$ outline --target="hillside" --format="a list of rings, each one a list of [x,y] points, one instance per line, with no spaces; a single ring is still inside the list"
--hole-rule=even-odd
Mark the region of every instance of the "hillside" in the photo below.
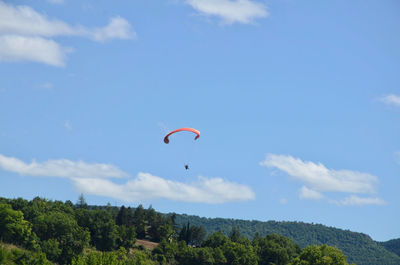
[[[230,233],[233,227],[237,227],[243,235],[249,238],[253,238],[257,233],[261,236],[274,233],[280,235],[286,236],[302,247],[315,244],[319,245],[324,244],[335,246],[343,251],[348,258],[349,263],[354,263],[358,265],[400,265],[400,257],[391,251],[390,247],[385,248],[383,245],[372,240],[368,235],[335,228],[317,224],[310,224],[299,222],[282,222],[270,221],[266,222],[241,220],[218,218],[204,218],[182,214],[177,214],[175,222],[180,226],[189,223],[195,226],[203,226],[207,233],[210,234],[216,231],[220,231],[227,235]]]
[[[125,265],[128,261],[134,264],[216,264],[266,265],[282,259],[279,264],[302,264],[308,260],[331,258],[336,260],[335,265],[347,265],[353,262],[359,265],[400,265],[400,257],[395,254],[398,249],[398,240],[379,243],[374,241],[367,235],[325,226],[297,222],[251,221],[217,218],[202,218],[195,216],[158,213],[151,207],[145,210],[141,204],[137,208],[104,206],[88,206],[82,194],[75,205],[70,202],[53,201],[37,197],[30,201],[20,198],[14,199],[0,198],[0,241],[7,244],[0,245],[0,264],[20,264],[18,260],[24,260],[25,264],[47,264],[51,262],[59,264],[102,264]],[[106,260],[115,260],[110,263],[104,263]],[[141,260],[147,263],[134,263]]]
[[[40,252],[36,252],[30,251],[12,244],[4,243],[0,241],[0,265],[29,264],[51,265],[54,264],[47,260],[45,254]]]
[[[384,242],[377,242],[381,245],[386,249],[400,256],[400,238],[398,239],[394,239]]]

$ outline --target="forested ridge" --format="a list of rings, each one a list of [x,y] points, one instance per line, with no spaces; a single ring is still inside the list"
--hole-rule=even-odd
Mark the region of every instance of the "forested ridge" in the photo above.
[[[236,265],[346,265],[350,259],[346,259],[337,241],[330,241],[335,244],[322,244],[326,239],[326,235],[315,232],[315,238],[320,240],[309,245],[302,241],[291,240],[292,236],[304,233],[291,228],[280,228],[281,222],[266,223],[277,229],[259,229],[266,224],[262,222],[225,219],[209,219],[185,215],[158,213],[151,207],[146,209],[139,205],[135,207],[89,206],[82,195],[76,203],[49,200],[37,197],[30,201],[21,198],[15,199],[0,198],[0,264],[71,264],[75,265],[96,264],[110,265],[121,264],[144,265],[148,264],[219,265],[229,264]],[[370,262],[356,264],[398,264],[395,259],[378,257]],[[256,226],[250,231],[247,224],[255,222]],[[364,246],[361,241],[355,246]],[[327,229],[335,234],[336,230]],[[348,241],[352,238],[343,238]],[[397,257],[394,253],[388,252]]]
[[[225,234],[229,234],[233,227],[237,227],[243,235],[252,239],[255,235],[264,236],[268,234],[278,234],[290,238],[295,243],[302,247],[325,244],[335,246],[343,251],[348,258],[348,262],[353,262],[359,265],[379,265],[400,264],[400,239],[392,240],[385,242],[377,242],[371,239],[368,235],[326,226],[319,224],[312,224],[301,222],[283,222],[269,221],[265,222],[253,220],[241,220],[221,218],[207,218],[182,214],[176,216],[176,223],[182,225],[188,222],[196,226],[203,226],[208,235],[216,231],[221,231]]]
[[[398,239],[394,239],[384,242],[377,242],[388,250],[400,256],[400,238]]]

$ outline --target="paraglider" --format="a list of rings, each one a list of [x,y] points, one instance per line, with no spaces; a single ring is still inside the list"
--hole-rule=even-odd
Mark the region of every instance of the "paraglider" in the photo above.
[[[178,132],[185,131],[192,132],[196,134],[194,140],[197,140],[200,136],[200,132],[197,130],[193,128],[179,128],[181,129],[177,129],[167,134],[164,138],[164,143],[169,144],[169,136]],[[189,170],[189,165],[187,162],[184,166],[186,170]]]
[[[169,142],[169,136],[175,133],[182,131],[187,131],[192,132],[196,134],[196,137],[193,139],[196,140],[200,137],[200,132],[198,130],[191,128],[179,128],[181,129],[177,129],[167,134],[164,138],[164,141],[167,145]]]

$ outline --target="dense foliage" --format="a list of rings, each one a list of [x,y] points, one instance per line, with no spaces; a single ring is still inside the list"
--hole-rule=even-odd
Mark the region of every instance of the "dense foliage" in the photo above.
[[[386,248],[388,250],[400,256],[400,238],[398,239],[394,239],[384,242],[379,242],[379,244]]]
[[[256,233],[250,238],[247,231],[242,225],[230,225],[228,230],[223,225],[211,233],[209,227],[196,223],[196,219],[187,218],[186,222],[182,224],[182,216],[171,214],[166,215],[157,212],[151,207],[144,209],[140,204],[137,208],[102,206],[88,206],[82,195],[75,204],[69,201],[65,202],[48,200],[37,197],[32,200],[0,198],[0,264],[65,264],[84,265],[88,264],[117,265],[121,264],[144,265],[179,265],[273,265],[296,265],[300,264],[343,265],[348,264],[344,255],[337,247],[318,244],[302,248],[283,233],[266,233],[262,236]],[[144,247],[143,242],[152,243],[152,248]]]
[[[48,261],[45,254],[39,251],[32,251],[24,250],[8,244],[0,243],[0,264],[5,265],[21,264],[28,265],[51,265],[52,263]]]
[[[217,218],[204,218],[182,214],[174,216],[176,223],[181,227],[188,223],[197,226],[203,226],[207,235],[211,234],[217,231],[220,231],[227,236],[234,227],[238,228],[243,235],[250,239],[256,236],[264,236],[270,234],[276,234],[285,236],[303,248],[312,245],[322,245],[324,244],[338,247],[348,257],[348,261],[360,265],[396,265],[400,264],[400,257],[395,254],[400,250],[399,241],[389,241],[385,246],[385,243],[378,243],[372,240],[368,235],[335,228],[317,224],[310,224],[299,222],[282,222],[270,221],[266,222]]]

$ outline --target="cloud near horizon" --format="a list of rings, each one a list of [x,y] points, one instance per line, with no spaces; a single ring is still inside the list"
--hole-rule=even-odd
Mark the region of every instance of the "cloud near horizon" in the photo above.
[[[386,203],[385,201],[380,198],[376,197],[361,197],[354,195],[352,195],[350,196],[338,201],[331,201],[332,203],[345,206],[349,206],[366,205],[385,205]]]
[[[33,61],[59,67],[65,66],[66,55],[71,49],[62,46],[49,37],[66,36],[86,37],[94,41],[103,42],[113,39],[131,39],[135,37],[136,33],[132,28],[128,21],[118,16],[111,18],[108,25],[99,28],[89,29],[80,25],[76,26],[72,26],[62,21],[55,19],[50,19],[28,6],[14,6],[5,3],[0,0],[0,61]]]
[[[227,24],[229,25],[234,23],[251,24],[255,19],[260,18],[264,18],[268,16],[267,8],[266,5],[255,1],[247,0],[188,0],[185,2],[201,14],[201,15],[218,17],[222,20],[222,24]]]
[[[336,170],[326,168],[323,164],[306,161],[287,155],[268,154],[265,160],[260,163],[260,165],[270,168],[276,168],[299,180],[304,184],[299,192],[299,197],[303,199],[308,199],[319,200],[325,198],[323,192],[334,192],[358,194],[375,194],[378,181],[377,177],[373,175],[356,171],[348,170]],[[346,205],[382,204],[383,204],[381,199],[377,198],[363,198],[357,200],[358,196],[353,196],[348,199],[342,200],[339,204]]]
[[[75,162],[67,159],[51,160],[40,163],[34,161],[28,164],[14,157],[8,157],[0,154],[0,169],[26,176],[47,177],[58,177],[67,178],[71,180],[79,191],[84,193],[113,198],[128,202],[136,202],[162,198],[176,201],[191,202],[215,204],[236,201],[242,201],[253,200],[255,196],[254,192],[248,186],[231,182],[220,178],[209,178],[200,176],[195,183],[184,183],[166,179],[147,173],[140,172],[136,178],[129,180],[124,184],[118,184],[111,181],[110,178],[127,178],[129,174],[110,164],[92,164],[81,161]]]
[[[220,178],[208,178],[200,176],[195,183],[188,184],[164,179],[160,177],[147,173],[140,172],[136,178],[128,181],[124,184],[117,184],[110,181],[102,179],[82,178],[72,179],[77,189],[84,193],[89,194],[111,197],[117,199],[128,202],[140,202],[155,199],[167,199],[175,201],[215,204],[236,201],[244,201],[251,200],[255,198],[254,192],[249,187],[224,180]]]

